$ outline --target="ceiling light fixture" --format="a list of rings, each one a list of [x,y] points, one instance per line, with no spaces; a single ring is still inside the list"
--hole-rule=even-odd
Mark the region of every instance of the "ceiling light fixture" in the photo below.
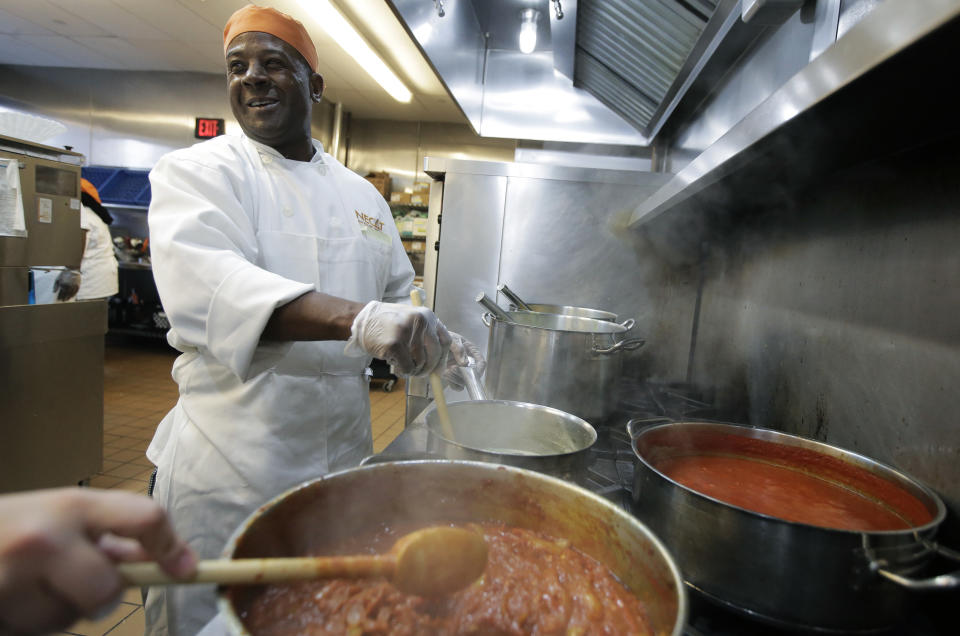
[[[526,9],[521,12],[521,23],[518,41],[520,51],[525,54],[530,54],[535,50],[537,41],[537,23],[539,16],[539,12],[534,9]]]
[[[356,30],[328,0],[299,0],[299,4],[312,15],[318,24],[389,94],[398,101],[408,103],[412,98],[411,92],[373,50]]]

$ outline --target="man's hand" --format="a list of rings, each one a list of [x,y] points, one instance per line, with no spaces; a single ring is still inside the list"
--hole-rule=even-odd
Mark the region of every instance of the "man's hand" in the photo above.
[[[434,313],[428,309],[409,305],[371,301],[359,312],[354,320],[345,350],[348,355],[360,351],[386,361],[393,367],[395,373],[402,375],[425,375],[438,369],[451,343],[450,334]]]
[[[162,508],[148,497],[126,492],[69,488],[0,496],[0,633],[44,633],[65,628],[80,617],[89,617],[107,608],[120,597],[125,584],[114,563],[120,560],[155,560],[171,576],[184,579],[194,576],[197,558],[187,545],[175,535]]]
[[[68,301],[78,293],[81,282],[81,275],[79,271],[70,269],[65,269],[59,275],[54,283],[53,290],[57,295],[57,299],[61,301]]]
[[[450,352],[446,361],[446,366],[442,376],[444,384],[457,391],[462,390],[465,384],[460,368],[466,366],[472,362],[477,379],[481,378],[486,366],[486,361],[478,346],[454,332],[450,332],[451,339]]]

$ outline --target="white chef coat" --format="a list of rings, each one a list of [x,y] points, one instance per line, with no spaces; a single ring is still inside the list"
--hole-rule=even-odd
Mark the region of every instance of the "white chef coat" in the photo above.
[[[118,266],[109,227],[95,212],[86,206],[81,206],[80,227],[86,231],[85,246],[80,268],[81,274],[81,282],[76,300],[84,300],[109,297],[118,293]]]
[[[274,309],[312,289],[356,301],[408,302],[414,274],[385,200],[370,183],[341,165],[315,141],[316,154],[308,163],[286,159],[275,150],[244,137],[222,136],[164,156],[151,172],[152,201],[148,216],[154,273],[162,304],[171,324],[167,341],[181,352],[172,369],[181,394],[177,405],[161,422],[146,455],[159,467],[155,495],[167,509],[177,532],[204,558],[217,558],[231,533],[258,505],[295,484],[356,464],[372,451],[367,380],[362,374],[371,359],[344,356],[344,342],[260,342],[260,336]],[[213,586],[151,588],[147,604],[147,633],[196,634],[215,614]]]

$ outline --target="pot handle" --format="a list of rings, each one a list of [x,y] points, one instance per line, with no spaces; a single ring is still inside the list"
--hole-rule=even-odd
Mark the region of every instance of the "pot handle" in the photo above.
[[[596,354],[610,354],[622,351],[631,351],[637,349],[645,344],[645,339],[638,338],[636,339],[626,339],[616,343],[610,347],[602,348],[596,346],[592,347],[592,352]]]
[[[884,561],[871,561],[871,568],[883,577],[908,589],[915,590],[937,590],[954,589],[960,587],[960,570],[924,579],[915,579],[897,574],[883,569]],[[929,547],[939,554],[953,561],[960,562],[960,552],[946,548],[937,544],[930,543]]]
[[[481,320],[486,327],[489,328],[492,326],[492,322],[494,319],[494,314],[487,312],[482,315]]]
[[[627,320],[619,324],[626,330],[624,331],[628,331],[634,327],[636,321],[632,318],[627,319]]]

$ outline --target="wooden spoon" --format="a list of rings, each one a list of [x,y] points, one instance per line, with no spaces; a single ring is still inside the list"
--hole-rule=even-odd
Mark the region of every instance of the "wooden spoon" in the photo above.
[[[469,585],[483,574],[487,560],[487,547],[482,535],[466,529],[447,527],[431,527],[415,531],[399,538],[388,553],[379,555],[335,556],[222,560],[203,560],[198,563],[196,576],[188,580],[173,579],[154,562],[124,563],[117,565],[129,586],[194,584],[198,583],[237,584],[255,584],[329,578],[361,578],[386,577],[402,592],[423,596],[437,596],[452,593]]]

